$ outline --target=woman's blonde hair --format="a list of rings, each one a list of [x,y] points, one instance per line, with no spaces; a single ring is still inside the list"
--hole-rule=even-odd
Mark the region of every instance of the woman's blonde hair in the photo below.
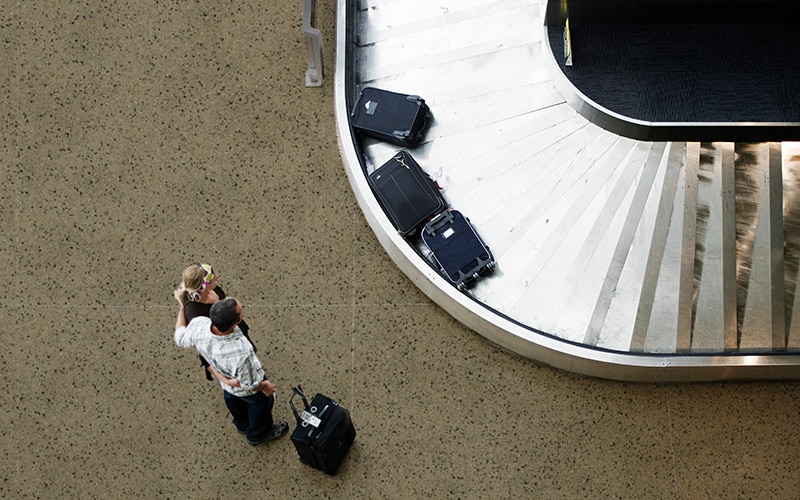
[[[213,269],[210,265],[197,263],[189,266],[183,272],[183,288],[180,292],[178,297],[182,305],[186,305],[189,302],[198,301],[202,292],[208,287],[213,278]],[[210,282],[205,279],[210,275],[212,276]]]

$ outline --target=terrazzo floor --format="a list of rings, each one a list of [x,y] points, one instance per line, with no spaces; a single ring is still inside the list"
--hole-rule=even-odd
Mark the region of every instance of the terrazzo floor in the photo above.
[[[0,259],[7,290],[0,302],[3,346],[0,363],[7,387],[0,398],[0,498],[463,498],[795,498],[800,484],[798,421],[800,386],[795,382],[668,385],[638,385],[582,377],[542,366],[500,349],[455,321],[421,294],[388,259],[361,215],[341,165],[333,115],[334,1],[318,1],[318,25],[323,33],[327,76],[321,88],[305,88],[306,51],[300,27],[301,2],[208,1],[204,0],[32,1],[0,3],[2,126],[0,185]],[[330,477],[300,463],[289,438],[253,449],[232,427],[218,387],[204,379],[193,352],[178,348],[171,339],[177,308],[171,294],[186,264],[209,261],[220,271],[224,289],[241,300],[259,353],[279,391],[275,418],[290,420],[288,400],[293,384],[332,396],[350,409],[359,436],[338,474]]]

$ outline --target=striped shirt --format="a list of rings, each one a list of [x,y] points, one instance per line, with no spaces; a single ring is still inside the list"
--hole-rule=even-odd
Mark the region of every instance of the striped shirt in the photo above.
[[[265,378],[265,372],[250,343],[237,326],[231,334],[223,336],[216,335],[211,332],[211,320],[207,317],[196,317],[186,326],[176,328],[174,337],[177,344],[182,347],[195,347],[200,354],[221,374],[227,377],[238,379],[241,387],[231,387],[220,380],[220,384],[223,390],[235,396],[242,397],[251,395],[258,392],[257,388]]]

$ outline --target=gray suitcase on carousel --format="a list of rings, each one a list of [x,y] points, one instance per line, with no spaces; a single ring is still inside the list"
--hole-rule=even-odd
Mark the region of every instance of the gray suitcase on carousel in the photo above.
[[[393,143],[403,147],[412,148],[416,146],[422,141],[424,133],[431,119],[430,110],[424,99],[419,96],[393,92],[372,87],[366,87],[362,91],[356,104],[351,114],[351,123],[354,129],[361,134],[387,142]]]

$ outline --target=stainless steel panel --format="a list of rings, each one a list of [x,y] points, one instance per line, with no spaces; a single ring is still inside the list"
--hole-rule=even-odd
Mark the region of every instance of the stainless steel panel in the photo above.
[[[697,292],[695,322],[693,329],[692,351],[721,352],[727,349],[735,349],[737,344],[736,331],[736,262],[734,164],[733,144],[729,143],[709,143],[701,155],[698,200],[696,261],[696,282]]]
[[[744,144],[737,151],[737,224],[740,228],[737,237],[738,246],[737,251],[740,317],[741,326],[739,347],[759,349],[768,346],[780,349],[785,347],[785,318],[783,244],[782,180],[780,164],[780,144],[763,143],[759,144]]]
[[[787,307],[787,346],[791,348],[800,348],[800,292],[797,288],[798,278],[798,269],[800,269],[800,143],[782,143],[783,210],[784,230],[784,246],[785,296]]]
[[[679,309],[681,302],[681,281],[683,221],[683,212],[682,179],[685,143],[671,143],[666,161],[666,171],[659,198],[659,205],[653,229],[653,239],[644,278],[630,349],[634,351],[659,352],[665,353],[677,351]]]
[[[623,229],[616,241],[616,247],[611,264],[608,268],[598,270],[605,274],[604,285],[594,309],[585,335],[584,342],[591,345],[596,345],[605,332],[606,337],[625,338],[625,345],[629,347],[636,315],[638,300],[641,294],[642,278],[646,268],[650,242],[648,236],[652,231],[652,217],[644,217],[654,210],[653,204],[648,204],[655,180],[663,175],[665,143],[638,143],[642,148],[646,148],[647,154],[643,163],[634,162],[637,177],[630,203],[624,212],[625,218]]]
[[[695,289],[694,285],[697,225],[697,216],[699,177],[700,149],[700,143],[692,142],[686,144],[686,152],[684,157],[683,184],[683,214],[675,210],[676,219],[675,224],[682,224],[682,235],[681,244],[679,305],[676,320],[678,324],[677,330],[676,347],[676,352],[688,352],[691,348],[694,313]]]

